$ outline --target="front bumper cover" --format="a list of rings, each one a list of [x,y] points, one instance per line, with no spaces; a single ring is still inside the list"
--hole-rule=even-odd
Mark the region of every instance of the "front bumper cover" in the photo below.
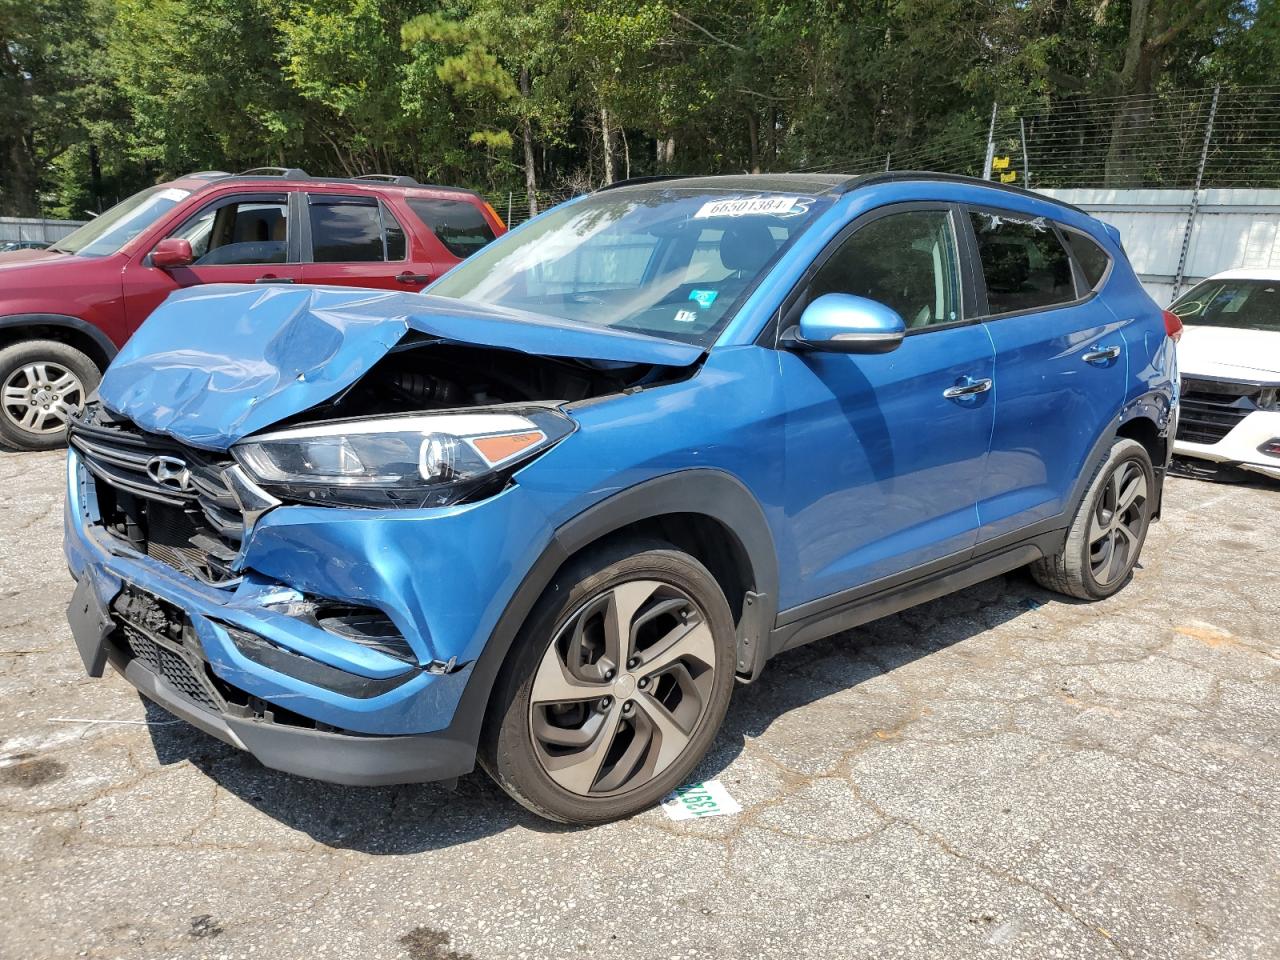
[[[1261,453],[1258,448],[1268,441],[1280,436],[1280,411],[1258,410],[1248,414],[1217,442],[1212,444],[1195,443],[1184,440],[1175,440],[1174,453],[1179,456],[1198,458],[1237,468],[1273,479],[1280,479],[1280,460]]]
[[[434,573],[438,563],[467,581],[466,592],[489,596],[501,610],[501,583],[474,583],[473,568],[456,561],[451,551],[468,552],[491,537],[473,532],[477,520],[462,510],[415,518],[401,513],[388,525],[368,510],[343,522],[344,511],[328,508],[302,509],[268,537],[266,550],[247,544],[246,555],[281,569],[291,554],[303,571],[296,582],[286,583],[280,572],[253,572],[233,590],[205,585],[157,560],[129,550],[97,525],[95,488],[72,451],[68,459],[64,546],[69,568],[78,585],[69,617],[88,673],[99,676],[109,662],[147,697],[217,738],[253,754],[268,767],[312,778],[353,785],[452,779],[474,769],[476,722],[459,707],[490,624],[472,607],[465,632],[456,605],[448,622],[439,617],[416,619],[418,646],[431,645],[419,666],[344,640],[281,612],[279,596],[313,591],[324,573],[342,572],[348,579],[336,587],[354,595],[353,575],[375,569],[374,559],[407,555],[397,536],[414,538],[417,565]],[[243,716],[197,703],[131,653],[111,606],[125,589],[137,589],[181,610],[193,634],[187,645],[198,650],[213,679],[292,716],[289,723],[271,719],[271,711]],[[434,603],[433,611],[469,598],[437,576],[429,595],[417,580],[412,596]],[[304,671],[288,671],[299,662],[312,664],[311,679],[339,670],[368,689],[355,693],[317,686]],[[406,589],[401,578],[360,577],[359,588],[364,603]],[[263,637],[280,656],[264,666],[262,651],[245,651],[235,631]],[[504,535],[514,524],[492,509],[494,537]],[[325,531],[352,539],[324,548],[317,540]],[[354,532],[363,530],[374,550],[361,556]],[[399,603],[388,603],[399,624],[408,619]],[[287,542],[289,532],[306,533],[307,543]],[[447,655],[442,665],[432,659],[439,650]],[[496,568],[510,578],[515,565]],[[428,623],[441,625],[431,635],[424,631]],[[467,635],[473,643],[453,643]]]

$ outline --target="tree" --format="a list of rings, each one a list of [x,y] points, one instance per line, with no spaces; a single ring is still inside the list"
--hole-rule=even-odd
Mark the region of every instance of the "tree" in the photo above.
[[[512,146],[510,127],[517,127],[521,141],[525,187],[531,216],[538,212],[535,135],[554,141],[564,120],[565,108],[556,71],[559,61],[556,54],[561,33],[560,4],[547,0],[475,0],[461,17],[451,18],[439,13],[424,14],[406,23],[401,32],[405,44],[438,44],[452,51],[436,68],[437,76],[452,88],[455,94],[496,122],[472,130],[471,139],[474,145],[502,149]]]
[[[0,215],[36,216],[41,213],[40,185],[49,165],[85,136],[85,125],[89,110],[98,101],[100,80],[93,63],[93,40],[101,26],[102,10],[85,0],[0,0]]]

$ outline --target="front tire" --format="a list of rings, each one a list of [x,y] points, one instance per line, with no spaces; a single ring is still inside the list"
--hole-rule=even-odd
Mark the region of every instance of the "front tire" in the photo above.
[[[0,350],[0,442],[22,451],[45,450],[63,446],[69,415],[83,405],[88,396],[98,384],[101,374],[92,360],[81,351],[59,341],[47,340],[30,340],[13,344]]]
[[[1045,588],[1082,600],[1101,600],[1113,595],[1127,584],[1138,561],[1149,528],[1156,486],[1151,459],[1145,447],[1133,439],[1121,438],[1114,442],[1107,458],[1097,471],[1082,500],[1061,553],[1034,562],[1030,567],[1034,579]]]
[[[482,767],[514,798],[540,816],[563,823],[596,824],[628,816],[652,806],[686,779],[712,742],[726,713],[734,680],[736,635],[729,607],[717,582],[699,561],[663,542],[628,540],[571,563],[547,588],[517,639],[495,689],[479,756]]]

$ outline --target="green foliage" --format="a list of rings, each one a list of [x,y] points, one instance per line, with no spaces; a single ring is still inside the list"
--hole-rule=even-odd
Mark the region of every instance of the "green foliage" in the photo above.
[[[983,137],[991,105],[1047,107],[1080,98],[1273,80],[1280,68],[1280,0],[737,0],[280,0],[0,0],[0,213],[45,211],[80,217],[149,182],[195,169],[291,164],[319,173],[392,172],[500,191],[598,184],[607,173],[716,172],[820,167],[876,155],[943,157],[958,169],[981,162],[969,145]]]

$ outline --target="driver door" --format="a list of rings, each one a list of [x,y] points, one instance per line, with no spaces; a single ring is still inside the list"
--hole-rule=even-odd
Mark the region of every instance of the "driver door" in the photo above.
[[[209,202],[165,236],[189,240],[195,259],[190,266],[163,269],[153,266],[148,255],[126,267],[124,287],[126,314],[133,325],[141,323],[172,291],[192,286],[211,283],[294,283],[302,280],[302,269],[299,261],[289,193],[259,193],[223,196]]]
[[[965,318],[972,288],[962,275],[956,212],[950,205],[911,204],[885,208],[856,220],[815,263],[787,315],[788,324],[797,321],[803,305],[826,293],[852,293],[890,306],[903,318],[908,331],[899,348],[884,355],[785,350],[778,353],[787,406],[784,498],[790,571],[785,571],[781,600],[784,608],[827,598],[945,558],[963,559],[973,551],[979,528],[976,506],[987,461],[994,416],[994,351],[984,327]],[[949,387],[985,383],[984,392],[948,397]]]

